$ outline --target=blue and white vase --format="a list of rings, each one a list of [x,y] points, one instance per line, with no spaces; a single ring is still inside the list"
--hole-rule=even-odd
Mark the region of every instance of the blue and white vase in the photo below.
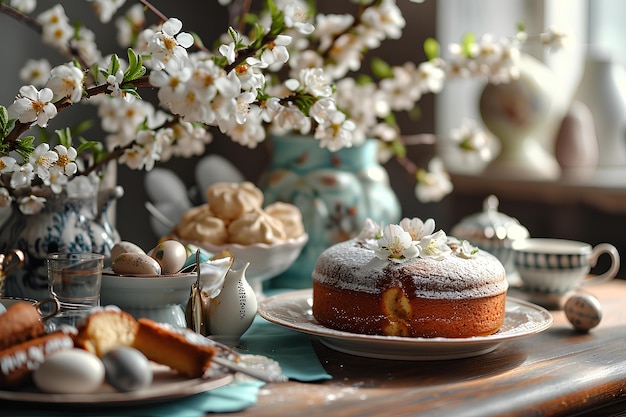
[[[17,297],[25,297],[38,300],[48,297],[47,270],[47,255],[54,252],[69,253],[93,252],[105,255],[105,259],[110,258],[110,250],[120,239],[118,232],[109,221],[108,210],[114,200],[122,196],[124,190],[118,186],[83,197],[71,198],[63,194],[52,194],[48,196],[44,209],[36,214],[24,215],[14,203],[11,214],[0,228],[0,253],[4,253],[16,248],[24,252],[25,261],[22,267],[13,269],[5,278],[5,295]]]
[[[312,137],[295,134],[271,137],[273,151],[270,165],[259,181],[259,186],[265,194],[265,205],[278,201],[288,202],[296,205],[302,211],[304,226],[309,238],[299,257],[286,272],[271,280],[271,287],[290,288],[308,288],[312,286],[311,275],[318,257],[323,250],[336,243],[355,237],[360,231],[366,219],[370,218],[381,224],[397,223],[400,219],[401,209],[398,199],[390,185],[387,171],[378,163],[377,156],[378,143],[375,139],[367,140],[363,145],[332,152],[320,146],[320,142]]]

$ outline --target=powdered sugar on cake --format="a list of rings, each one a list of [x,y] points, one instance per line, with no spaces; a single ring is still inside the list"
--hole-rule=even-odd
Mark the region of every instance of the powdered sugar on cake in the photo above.
[[[333,246],[325,251],[319,258],[313,274],[313,280],[325,285],[352,291],[370,293],[380,293],[391,286],[400,285],[410,275],[414,288],[414,296],[420,298],[457,299],[485,297],[506,292],[508,285],[506,281],[504,267],[493,255],[447,236],[442,231],[434,232],[434,222],[431,218],[424,222],[418,219],[405,219],[398,225],[392,225],[382,228],[369,219],[359,237]],[[383,236],[389,231],[393,236]]]

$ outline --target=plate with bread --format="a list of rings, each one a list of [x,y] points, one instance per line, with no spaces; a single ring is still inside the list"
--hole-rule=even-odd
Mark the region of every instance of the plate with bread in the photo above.
[[[28,300],[11,300],[2,306],[7,310],[0,314],[0,400],[19,402],[89,406],[131,405],[182,398],[226,385],[234,379],[234,374],[228,366],[239,362],[239,355],[231,349],[194,332],[144,318],[137,319],[117,306],[97,307],[76,327],[64,325],[54,328],[45,325],[46,318],[35,302]]]
[[[442,360],[466,358],[490,353],[503,343],[538,333],[549,328],[554,319],[548,310],[529,302],[511,297],[507,297],[504,324],[496,333],[486,336],[477,336],[461,338],[432,337],[434,338],[373,335],[352,333],[329,328],[319,324],[313,315],[312,309],[313,301],[311,288],[279,294],[259,302],[258,312],[261,317],[275,324],[317,337],[322,344],[337,351],[358,356],[380,359],[403,360]]]

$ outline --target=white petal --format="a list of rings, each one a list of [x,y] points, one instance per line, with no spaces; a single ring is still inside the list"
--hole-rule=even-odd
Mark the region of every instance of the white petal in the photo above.
[[[183,48],[188,48],[194,44],[194,39],[192,35],[188,33],[184,32],[179,34],[176,38],[176,39],[180,46],[185,47]]]
[[[182,27],[182,23],[179,19],[175,18],[170,18],[163,24],[162,29],[163,32],[171,36],[172,36],[176,34],[180,31]]]

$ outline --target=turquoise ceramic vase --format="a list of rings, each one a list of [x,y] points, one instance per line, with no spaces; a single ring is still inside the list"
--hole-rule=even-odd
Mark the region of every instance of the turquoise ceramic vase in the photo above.
[[[388,173],[377,161],[377,141],[372,139],[362,145],[332,152],[320,147],[320,141],[309,136],[293,135],[271,137],[273,151],[270,166],[260,179],[258,184],[265,194],[265,205],[278,201],[288,202],[296,205],[302,212],[304,225],[309,239],[300,256],[286,272],[270,281],[270,286],[276,288],[308,288],[312,285],[311,274],[318,257],[329,246],[356,236],[368,217],[382,224],[397,223],[401,215],[400,202],[390,186]]]

